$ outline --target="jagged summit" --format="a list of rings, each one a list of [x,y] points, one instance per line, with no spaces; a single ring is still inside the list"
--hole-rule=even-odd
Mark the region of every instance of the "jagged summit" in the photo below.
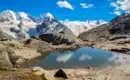
[[[0,20],[1,22],[8,21],[17,20],[17,18],[16,13],[10,10],[7,10],[0,13]]]
[[[43,14],[44,19],[46,17],[50,17],[48,18],[54,19],[54,17],[51,13],[47,12],[48,13]]]
[[[50,22],[54,19],[55,19],[53,15],[51,13],[47,12],[47,13],[40,15],[40,16],[37,22],[41,23],[44,22]]]
[[[28,22],[36,22],[35,17],[34,19],[32,15],[31,17],[31,15],[24,12],[18,12],[18,16],[19,20],[23,20],[22,21],[26,20]]]

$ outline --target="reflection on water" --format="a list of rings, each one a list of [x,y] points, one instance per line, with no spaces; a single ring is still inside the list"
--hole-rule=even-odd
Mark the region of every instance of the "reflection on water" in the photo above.
[[[40,66],[44,68],[48,68],[52,69],[57,68],[86,68],[87,66],[96,67],[103,67],[112,66],[124,64],[129,64],[130,62],[130,56],[128,55],[116,53],[113,53],[108,51],[104,51],[100,49],[87,47],[82,47],[84,48],[81,48],[73,52],[74,51],[67,51],[63,53],[54,53],[50,54],[47,58],[40,60],[31,64],[31,66]]]

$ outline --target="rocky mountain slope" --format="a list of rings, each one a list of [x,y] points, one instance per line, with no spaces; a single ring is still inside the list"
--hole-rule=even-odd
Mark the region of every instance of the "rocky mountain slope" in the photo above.
[[[45,19],[44,22],[42,24],[37,27],[38,32],[40,32],[40,37],[41,39],[50,43],[55,44],[66,43],[70,41],[72,42],[76,40],[77,39],[73,32],[65,25],[60,22],[54,18],[52,20],[50,19],[48,17],[47,22]],[[51,20],[50,23],[48,20]]]
[[[7,34],[1,30],[0,31],[0,41],[9,39],[13,39],[13,37]]]
[[[124,14],[115,18],[116,19],[113,19],[110,23],[104,24],[98,27],[92,29],[79,35],[79,38],[86,41],[94,41],[109,40],[124,39],[129,37],[130,31],[130,26],[129,28],[130,24],[130,14],[128,13],[129,14]]]
[[[88,42],[92,42],[94,47],[102,49],[111,51],[120,53],[129,54],[130,54],[130,48],[129,50],[130,45],[129,47],[130,43],[130,13],[128,13],[117,17],[110,22],[111,23],[104,24],[98,27],[92,29],[88,31],[81,34],[80,34],[79,38],[83,40]]]

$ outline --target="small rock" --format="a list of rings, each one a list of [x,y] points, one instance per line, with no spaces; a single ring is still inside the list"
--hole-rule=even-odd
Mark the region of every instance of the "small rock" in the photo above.
[[[8,39],[6,38],[2,38],[1,41],[8,41]]]
[[[24,63],[25,61],[25,59],[21,58],[20,58],[15,62],[19,64],[21,63]]]
[[[57,77],[61,77],[67,79],[68,79],[67,74],[61,69],[59,69],[55,74],[54,76]]]
[[[12,69],[9,70],[11,71],[15,71],[20,70],[16,68],[12,68]]]

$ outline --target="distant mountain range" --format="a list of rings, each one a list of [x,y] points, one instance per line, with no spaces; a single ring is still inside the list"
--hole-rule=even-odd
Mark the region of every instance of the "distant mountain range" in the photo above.
[[[62,21],[58,20],[50,13],[46,13],[41,15],[37,18],[36,18],[31,15],[24,12],[16,12],[9,10],[7,10],[0,13],[0,29],[4,32],[8,34],[17,39],[26,39],[30,37],[28,36],[34,36],[34,35],[36,36],[42,34],[51,33],[55,34],[53,33],[57,33],[61,30],[64,30],[64,28],[68,28],[66,29],[72,31],[72,33],[76,36],[77,36],[82,33],[98,26],[103,25],[101,24],[105,24],[108,23],[103,20],[95,21],[97,20],[91,21],[84,21],[86,22],[78,21],[68,21],[70,20]]]

